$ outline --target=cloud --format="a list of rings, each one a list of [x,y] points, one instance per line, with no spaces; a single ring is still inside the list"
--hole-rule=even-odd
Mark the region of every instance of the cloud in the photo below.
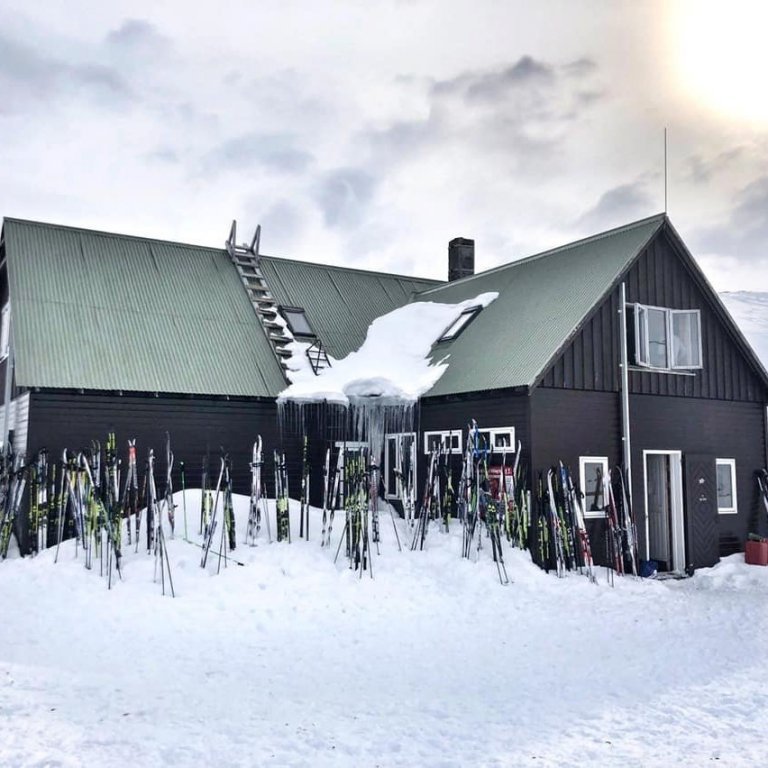
[[[299,148],[294,145],[294,137],[288,134],[274,134],[248,133],[224,141],[206,154],[203,162],[207,171],[214,172],[218,170],[232,170],[243,171],[257,167],[292,175],[304,173],[315,160],[312,154]]]
[[[119,28],[109,32],[106,37],[107,46],[113,46],[124,49],[138,49],[151,46],[165,46],[169,44],[169,39],[160,33],[154,25],[144,19],[125,19]]]
[[[562,67],[562,71],[568,75],[577,78],[582,78],[590,75],[597,71],[598,66],[594,60],[586,57],[582,57],[566,64]]]
[[[314,191],[314,199],[322,211],[326,225],[333,228],[352,228],[358,225],[375,192],[376,184],[375,178],[363,169],[347,167],[336,169],[327,173],[321,178]]]
[[[742,189],[735,199],[736,205],[732,210],[725,224],[701,228],[694,232],[691,241],[695,249],[704,253],[736,258],[743,261],[768,261],[768,174],[756,179]]]
[[[551,66],[526,55],[513,64],[499,70],[480,73],[468,72],[447,80],[437,81],[432,85],[432,94],[439,95],[461,94],[466,100],[487,101],[501,98],[512,88],[550,82],[554,76]]]
[[[715,176],[729,167],[745,153],[745,147],[739,146],[720,153],[713,157],[706,158],[699,154],[690,155],[685,162],[684,180],[699,184],[706,184]]]
[[[598,68],[591,59],[581,59],[561,67],[526,55],[507,65],[483,71],[466,71],[448,79],[428,81],[425,90],[427,108],[415,119],[399,119],[391,124],[368,129],[363,135],[373,154],[374,162],[383,169],[410,159],[418,153],[445,150],[447,145],[471,149],[478,158],[503,156],[510,172],[519,172],[537,162],[544,163],[544,171],[556,165],[559,146],[566,140],[569,128],[604,98],[604,92],[592,79]],[[401,75],[395,80],[398,86],[411,89],[425,86],[418,78]]]
[[[117,69],[102,64],[89,62],[79,63],[70,63],[42,53],[29,46],[0,34],[0,81],[4,81],[5,87],[6,106],[15,103],[20,107],[31,102],[48,103],[52,100],[63,99],[80,93],[93,98],[100,104],[132,101],[135,97],[133,91]]]
[[[653,214],[652,201],[646,189],[644,180],[617,186],[603,193],[596,204],[581,215],[576,222],[577,226],[581,228],[587,227],[594,230],[605,229]]]
[[[289,201],[284,199],[279,199],[262,214],[258,220],[262,227],[262,242],[264,251],[273,254],[290,252],[305,229],[305,220],[300,208]]]

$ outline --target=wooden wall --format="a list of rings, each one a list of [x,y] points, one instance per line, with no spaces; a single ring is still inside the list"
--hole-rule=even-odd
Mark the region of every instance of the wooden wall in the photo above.
[[[253,442],[260,433],[268,453],[267,480],[271,477],[271,451],[278,443],[276,404],[269,401],[147,396],[88,393],[35,392],[31,394],[28,448],[30,456],[45,446],[51,457],[60,457],[64,448],[75,450],[90,446],[94,438],[104,444],[108,431],[115,430],[120,457],[127,457],[127,440],[136,437],[141,480],[148,449],[153,447],[156,458],[156,477],[159,494],[164,487],[165,467],[165,434],[169,432],[175,457],[174,487],[180,489],[179,462],[184,460],[187,487],[200,487],[202,456],[208,452],[215,484],[220,464],[219,458],[221,446],[231,455],[233,488],[236,493],[250,494],[250,464]]]

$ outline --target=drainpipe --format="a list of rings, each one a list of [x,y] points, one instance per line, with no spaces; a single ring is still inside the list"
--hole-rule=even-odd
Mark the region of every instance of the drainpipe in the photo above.
[[[626,284],[622,282],[620,288],[620,350],[621,360],[620,365],[621,381],[622,429],[623,461],[626,471],[626,478],[627,492],[631,504],[632,496],[631,450],[630,429],[629,398],[629,382],[627,336],[626,305]]]

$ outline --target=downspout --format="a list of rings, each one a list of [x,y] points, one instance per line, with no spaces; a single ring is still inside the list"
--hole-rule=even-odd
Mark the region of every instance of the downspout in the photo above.
[[[623,463],[625,468],[627,492],[631,505],[632,499],[631,444],[629,404],[629,382],[626,311],[626,284],[622,282],[620,288],[620,350],[621,360],[620,365],[621,383],[622,429]]]
[[[6,453],[8,441],[11,400],[12,384],[14,373],[14,351],[12,321],[11,317],[12,313],[9,308],[8,316],[9,330],[8,355],[6,359],[6,365],[4,395],[3,403],[4,407],[2,441],[2,450]]]

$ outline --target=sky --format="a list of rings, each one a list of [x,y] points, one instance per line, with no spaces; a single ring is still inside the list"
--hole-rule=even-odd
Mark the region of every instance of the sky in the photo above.
[[[538,2],[495,0],[201,1],[0,1],[0,214],[210,246],[223,246],[234,218],[243,241],[261,224],[264,254],[444,279],[447,272],[447,242],[457,236],[475,238],[478,271],[665,210],[664,128],[667,132],[667,209],[671,220],[717,290],[768,290],[768,47],[764,42],[768,8],[763,2],[687,0],[549,0]]]

